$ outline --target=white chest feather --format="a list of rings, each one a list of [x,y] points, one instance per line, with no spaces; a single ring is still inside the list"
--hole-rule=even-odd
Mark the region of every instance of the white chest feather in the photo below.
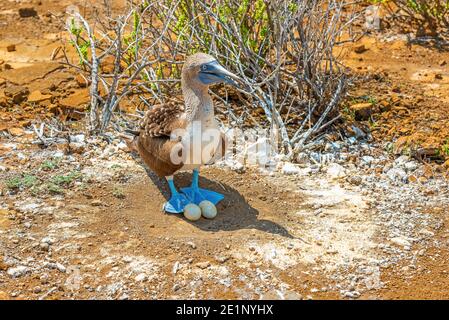
[[[183,149],[185,153],[184,161],[185,165],[185,169],[190,169],[197,168],[203,164],[207,164],[213,159],[216,152],[220,145],[221,139],[221,135],[217,121],[213,118],[203,119],[194,121],[188,126],[185,134],[182,139]]]

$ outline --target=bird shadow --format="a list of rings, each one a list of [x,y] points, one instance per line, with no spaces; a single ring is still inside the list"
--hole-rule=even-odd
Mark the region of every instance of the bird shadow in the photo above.
[[[212,219],[203,219],[193,222],[186,220],[182,214],[178,214],[175,216],[185,220],[200,229],[207,232],[228,231],[233,231],[247,229],[254,229],[268,233],[292,239],[296,238],[291,235],[287,229],[275,222],[263,219],[259,219],[259,211],[250,205],[238,190],[226,184],[213,181],[200,175],[199,181],[200,187],[221,193],[225,198],[217,206],[218,214],[216,218]],[[170,192],[165,180],[159,177],[145,166],[147,174],[154,184],[160,191],[167,201],[170,197]],[[176,174],[175,179],[175,184],[177,188],[186,187],[191,184],[192,174],[188,172],[181,172]]]

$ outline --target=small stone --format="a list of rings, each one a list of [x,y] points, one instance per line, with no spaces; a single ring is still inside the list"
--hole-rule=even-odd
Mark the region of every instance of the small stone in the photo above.
[[[65,266],[64,266],[60,263],[56,263],[56,269],[61,272],[64,273],[66,272],[66,270]]]
[[[139,282],[143,282],[143,281],[147,280],[147,275],[143,273],[138,274],[135,278],[135,281]]]
[[[179,283],[175,283],[172,288],[172,290],[176,292],[177,291],[180,289],[181,289],[181,285]]]
[[[89,84],[88,80],[86,80],[86,78],[80,74],[77,74],[75,78],[75,80],[80,88],[86,88]]]
[[[173,275],[174,273],[175,275],[180,268],[180,265],[179,261],[176,261],[173,267],[172,271]]]
[[[29,272],[29,271],[28,267],[24,266],[19,266],[15,267],[12,267],[7,270],[7,274],[11,276],[13,278],[17,278],[22,276]]]
[[[196,249],[197,247],[195,243],[193,242],[187,242],[187,246],[188,244],[192,249]]]
[[[22,136],[24,134],[24,130],[22,128],[14,127],[13,128],[9,128],[8,131],[12,136]]]
[[[40,249],[43,251],[49,251],[50,247],[50,245],[48,243],[42,242],[39,245]]]
[[[19,12],[20,17],[25,18],[32,17],[36,17],[38,15],[37,11],[33,8],[21,8],[18,10]]]
[[[33,292],[37,294],[41,292],[43,290],[39,287],[35,287],[33,291]]]
[[[74,142],[70,142],[69,145],[70,152],[77,154],[82,154],[85,150],[85,144],[83,143]]]
[[[295,175],[300,173],[301,172],[300,168],[291,163],[285,163],[283,167],[282,168],[282,173],[286,175]]]
[[[389,179],[393,181],[403,181],[407,178],[407,174],[406,173],[403,169],[397,168],[392,168],[386,173]]]
[[[353,105],[349,108],[354,112],[355,118],[355,120],[360,121],[368,120],[372,114],[373,112],[373,105],[370,103],[361,103]]]
[[[15,44],[11,44],[6,47],[7,51],[7,52],[11,52],[16,51],[16,47]]]
[[[4,90],[5,97],[6,96],[10,98],[11,98],[13,103],[18,104],[23,103],[21,102],[25,101],[29,94],[29,89],[25,87],[13,85],[8,87]]]
[[[52,95],[45,95],[43,94],[38,90],[31,92],[29,96],[28,97],[27,101],[33,103],[39,103],[51,99]]]
[[[360,297],[360,293],[357,291],[348,291],[344,293],[344,297],[346,297],[350,298],[355,299],[359,297]]]
[[[368,165],[372,165],[370,164],[375,160],[374,157],[370,156],[363,156],[362,159],[362,161]]]
[[[391,238],[390,241],[398,245],[405,247],[410,247],[411,245],[410,241],[401,237],[394,237],[396,238]]]
[[[54,243],[55,243],[55,239],[50,237],[44,237],[41,241],[42,243],[46,243],[50,245]]]
[[[357,186],[359,186],[362,182],[362,178],[359,176],[351,176],[349,177],[348,177],[347,181],[351,184]]]
[[[210,262],[206,261],[208,262],[200,262],[196,264],[197,267],[201,269],[205,269],[209,267],[210,266]]]
[[[330,164],[326,171],[329,176],[333,179],[338,179],[346,177],[346,170],[340,165],[336,163],[331,163],[333,164]]]
[[[368,50],[365,45],[358,45],[360,46],[356,46],[354,49],[354,52],[358,54],[361,54],[367,51],[368,51]]]
[[[91,203],[92,206],[103,206],[103,202],[102,201],[97,199],[98,200],[93,200]]]
[[[39,277],[41,283],[43,284],[47,284],[49,280],[49,278],[48,274],[44,273],[46,274],[41,275],[40,278]]]
[[[406,163],[405,163],[404,167],[407,172],[411,172],[415,171],[418,167],[418,164],[415,162],[411,161]]]
[[[241,174],[245,172],[246,170],[244,165],[238,162],[236,163],[231,166],[231,170],[235,171],[236,172]]]
[[[229,256],[215,256],[215,260],[220,263],[224,263],[229,260]]]

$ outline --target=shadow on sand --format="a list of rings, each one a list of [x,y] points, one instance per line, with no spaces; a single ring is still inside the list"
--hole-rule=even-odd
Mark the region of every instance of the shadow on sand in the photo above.
[[[237,190],[228,185],[215,182],[204,177],[200,176],[199,183],[201,188],[205,188],[221,193],[226,197],[217,205],[218,213],[216,218],[212,220],[202,219],[198,221],[189,223],[204,231],[212,232],[223,231],[232,231],[244,229],[256,229],[265,232],[293,239],[295,238],[282,226],[272,221],[260,219],[258,219],[259,211],[251,206]],[[145,167],[146,172],[152,181],[166,199],[168,200],[170,196],[170,192],[166,180],[160,178],[151,171]],[[177,188],[189,186],[192,178],[192,174],[188,172],[181,172],[176,174],[175,179],[175,184]],[[182,214],[178,214],[180,219],[185,219]]]

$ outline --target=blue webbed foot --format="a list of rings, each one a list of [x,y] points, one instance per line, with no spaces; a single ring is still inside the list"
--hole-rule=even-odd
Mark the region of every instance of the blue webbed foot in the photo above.
[[[191,203],[184,194],[178,193],[174,193],[169,200],[164,205],[164,210],[169,213],[181,213],[184,211],[184,207],[188,204]]]
[[[191,202],[196,204],[197,206],[202,200],[207,200],[211,202],[215,205],[220,201],[224,199],[224,195],[221,194],[216,192],[205,189],[202,189],[195,186],[191,187],[185,188],[180,189],[188,198]]]

